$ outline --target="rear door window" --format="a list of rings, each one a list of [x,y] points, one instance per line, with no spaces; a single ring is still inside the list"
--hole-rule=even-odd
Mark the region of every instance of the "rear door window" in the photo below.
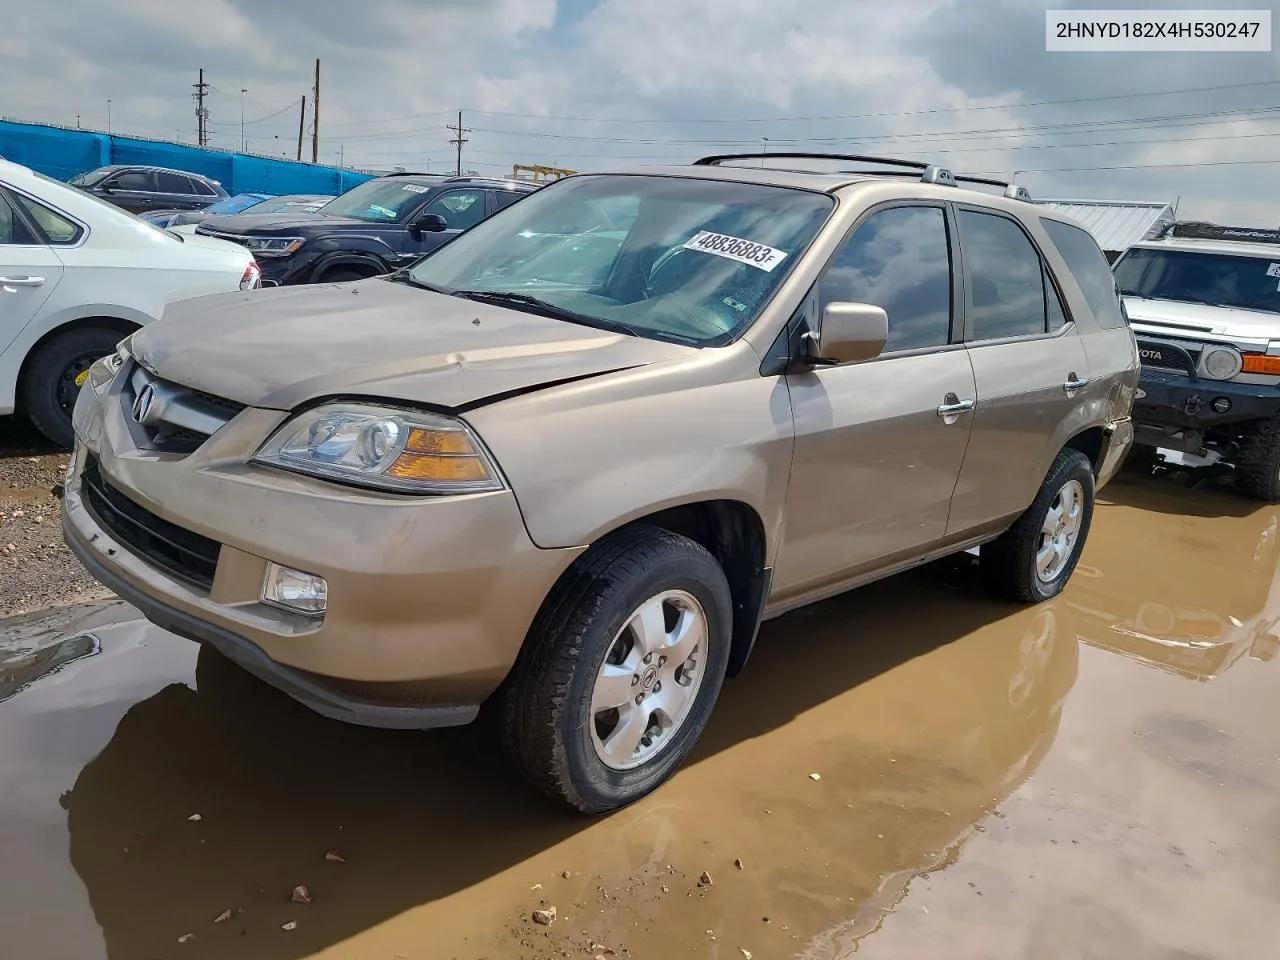
[[[971,340],[986,340],[1042,334],[1048,330],[1045,290],[1045,277],[1040,255],[1026,234],[1013,220],[999,214],[962,210],[958,214],[961,245],[964,251],[965,269],[970,300]]]
[[[40,229],[49,243],[57,245],[73,244],[80,239],[83,228],[56,211],[23,195],[17,194],[14,198],[16,203]]]
[[[1115,278],[1105,256],[1090,233],[1080,228],[1056,220],[1042,219],[1041,223],[1053,244],[1068,266],[1083,291],[1086,301],[1101,326],[1110,329],[1124,326],[1126,322],[1122,309]]]
[[[157,181],[157,189],[160,193],[180,195],[189,195],[192,191],[191,181],[187,177],[172,173],[160,171],[156,173]]]
[[[37,242],[23,221],[9,201],[5,193],[0,190],[0,245],[32,245]]]

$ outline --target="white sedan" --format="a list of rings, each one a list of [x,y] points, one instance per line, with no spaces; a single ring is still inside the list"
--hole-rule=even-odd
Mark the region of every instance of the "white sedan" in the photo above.
[[[0,159],[0,415],[22,412],[49,439],[66,448],[72,445],[71,412],[89,366],[135,329],[160,317],[169,303],[198,296],[259,287],[261,273],[251,253],[241,246],[217,239],[172,234],[87,194],[18,165]]]

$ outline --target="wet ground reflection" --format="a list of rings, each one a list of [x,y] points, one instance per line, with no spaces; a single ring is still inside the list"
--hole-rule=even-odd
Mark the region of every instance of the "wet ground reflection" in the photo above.
[[[196,647],[135,622],[92,628],[93,642],[62,636],[48,650],[100,644],[100,653],[78,659],[44,653],[60,669],[41,678],[28,659],[0,713],[0,842],[6,850],[0,922],[23,957],[515,957],[593,956],[592,943],[637,957],[846,956],[1115,956],[1106,943],[1128,943],[1126,956],[1171,956],[1183,937],[1203,956],[1237,956],[1261,945],[1268,920],[1248,912],[1280,894],[1279,711],[1271,692],[1279,604],[1276,509],[1227,510],[1205,498],[1231,496],[1172,476],[1125,476],[1105,492],[1081,575],[1062,599],[1030,610],[983,599],[967,557],[911,573],[770,623],[743,678],[729,684],[697,754],[672,783],[644,803],[600,822],[569,818],[532,797],[504,767],[483,727],[420,735],[363,730],[321,719]],[[1203,924],[1232,919],[1216,940],[1184,932],[1177,901],[1200,890]],[[553,928],[530,925],[527,914],[544,900],[560,912]],[[306,883],[312,903],[290,903],[290,889]],[[1172,509],[1194,498],[1196,515]]]

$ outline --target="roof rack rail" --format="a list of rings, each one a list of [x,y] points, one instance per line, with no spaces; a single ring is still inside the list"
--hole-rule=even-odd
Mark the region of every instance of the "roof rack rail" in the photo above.
[[[1005,181],[982,177],[956,174],[947,167],[920,161],[864,155],[828,153],[775,151],[716,155],[706,156],[694,161],[694,165],[718,166],[727,161],[748,160],[799,159],[814,159],[876,164],[899,168],[903,171],[863,171],[879,175],[907,175],[904,171],[919,171],[921,182],[957,187],[960,183],[971,183],[998,187],[1003,189],[1003,197],[1031,202],[1031,194],[1026,188]],[[857,171],[840,171],[853,173]]]
[[[920,181],[939,185],[956,186],[955,178],[949,168],[921,161],[865,155],[810,152],[802,151],[767,152],[715,155],[704,157],[694,161],[694,165],[718,166],[727,161],[739,160],[792,159],[815,159],[874,164],[901,168],[894,171],[865,171],[874,175],[891,175],[904,176],[918,172]],[[853,173],[858,171],[840,171]]]
[[[757,152],[706,156],[694,161],[694,165],[719,166],[725,161],[738,160],[771,159],[819,159],[845,161],[875,163],[924,171],[931,165],[924,162],[872,156],[828,153],[774,151],[776,152]]]
[[[1160,238],[1215,240],[1234,242],[1275,244],[1280,242],[1280,230],[1261,228],[1236,227],[1199,221],[1178,221],[1168,225],[1160,234]]]
[[[1011,182],[985,177],[956,174],[955,179],[961,183],[970,183],[998,187],[1002,189],[1002,195],[1006,198],[1032,202],[1032,196],[1026,188]]]

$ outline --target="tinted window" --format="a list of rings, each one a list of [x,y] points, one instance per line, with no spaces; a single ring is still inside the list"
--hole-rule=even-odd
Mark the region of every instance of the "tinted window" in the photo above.
[[[1045,333],[1047,327],[1043,269],[1039,254],[1020,227],[1011,220],[1000,215],[961,211],[959,217],[961,242],[963,246],[971,301],[972,339],[981,340]]]
[[[218,196],[217,191],[211,186],[199,178],[192,177],[191,180],[194,192],[199,195],[210,196]]]
[[[495,200],[495,212],[504,208],[510,205],[526,195],[524,192],[501,190],[492,192]]]
[[[483,219],[485,203],[484,191],[475,189],[449,191],[438,196],[423,209],[423,214],[435,214],[443,217],[451,230],[466,229]]]
[[[0,192],[0,245],[6,245],[21,244],[28,245],[35,242],[28,229],[18,216],[4,194]]]
[[[15,195],[16,202],[44,233],[50,243],[57,244],[66,244],[75,242],[81,234],[81,227],[53,210],[22,195]]]
[[[192,189],[190,179],[176,174],[165,172],[156,172],[158,192],[170,194],[190,194]]]
[[[107,185],[120,190],[148,191],[152,190],[152,182],[150,173],[137,171],[123,172],[109,181]]]
[[[836,252],[819,286],[820,304],[841,301],[872,303],[887,310],[890,331],[885,352],[943,345],[949,342],[952,282],[945,215],[940,207],[900,207],[873,214]]]
[[[1044,276],[1044,281],[1048,322],[1048,330],[1052,332],[1062,328],[1069,321],[1062,299],[1046,269]]]
[[[1116,288],[1116,282],[1105,256],[1092,236],[1084,229],[1045,218],[1042,223],[1052,242],[1071,270],[1098,322],[1105,328],[1114,328],[1126,325]]]

